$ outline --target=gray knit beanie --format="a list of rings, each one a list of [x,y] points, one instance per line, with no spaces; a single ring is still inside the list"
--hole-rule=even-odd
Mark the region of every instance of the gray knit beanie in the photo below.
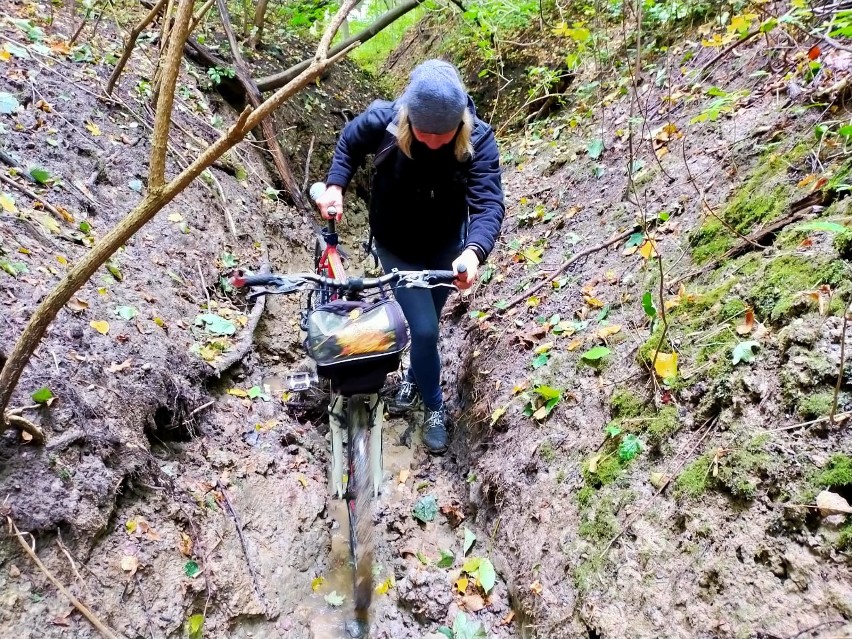
[[[467,107],[468,99],[456,69],[453,65],[441,60],[429,60],[419,65],[412,71],[410,82],[402,96],[401,102],[408,107],[409,118],[412,125],[423,133],[442,134],[455,130],[461,122],[464,111]]]

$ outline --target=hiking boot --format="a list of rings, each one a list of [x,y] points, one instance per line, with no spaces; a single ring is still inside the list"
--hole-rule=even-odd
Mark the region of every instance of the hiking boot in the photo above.
[[[393,415],[398,415],[403,414],[411,410],[416,406],[418,392],[416,384],[412,381],[403,379],[393,399],[388,405],[388,411]]]
[[[448,435],[445,422],[445,411],[443,407],[437,410],[426,409],[422,437],[424,444],[430,453],[439,454],[446,451],[448,444]]]

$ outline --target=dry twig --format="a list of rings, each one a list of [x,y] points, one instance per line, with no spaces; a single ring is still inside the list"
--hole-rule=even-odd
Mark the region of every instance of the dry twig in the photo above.
[[[834,425],[840,390],[843,381],[845,361],[846,337],[846,331],[850,312],[852,312],[852,300],[851,298],[844,313],[841,331],[841,348],[838,375],[834,391],[831,411],[829,417],[829,422]]]

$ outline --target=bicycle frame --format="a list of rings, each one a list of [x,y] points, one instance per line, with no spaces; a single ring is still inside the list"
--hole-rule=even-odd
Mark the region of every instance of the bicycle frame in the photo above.
[[[346,281],[346,276],[340,252],[338,248],[339,241],[339,237],[336,231],[336,224],[334,218],[328,220],[327,226],[322,229],[322,236],[323,244],[322,251],[317,257],[317,263],[315,264],[316,272],[339,282]],[[334,292],[323,292],[320,296],[321,303],[326,303],[338,297]]]

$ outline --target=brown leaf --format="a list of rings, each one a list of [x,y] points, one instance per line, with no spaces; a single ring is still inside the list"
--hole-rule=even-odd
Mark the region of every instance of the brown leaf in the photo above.
[[[838,494],[825,490],[816,495],[816,504],[819,509],[820,514],[824,517],[837,514],[852,514],[852,508],[846,500]]]
[[[162,537],[144,520],[139,519],[137,522],[139,532],[144,535],[149,539],[155,541],[161,541]]]
[[[514,620],[515,614],[514,610],[510,610],[502,619],[501,621],[501,625],[508,625]]]
[[[447,518],[452,528],[456,527],[465,519],[465,515],[463,512],[459,503],[454,500],[452,503],[441,506],[440,510]]]
[[[138,558],[132,555],[126,555],[122,557],[120,565],[123,571],[128,572],[132,575],[135,574],[139,567],[139,562]]]
[[[462,598],[462,605],[471,612],[477,612],[485,608],[486,604],[483,598],[477,594],[470,594],[472,595],[467,595]]]
[[[120,363],[114,363],[107,368],[107,372],[112,373],[116,373],[129,368],[132,363],[132,358],[127,358],[124,362]]]
[[[743,323],[739,324],[736,328],[736,332],[740,335],[746,335],[752,332],[753,328],[754,328],[755,318],[754,310],[750,307],[746,309],[744,320]]]
[[[19,569],[16,565],[12,564],[9,569],[9,573],[10,577],[15,578],[20,577],[21,573]]]
[[[191,557],[193,549],[193,543],[191,537],[185,533],[180,533],[179,549],[182,554],[187,557]]]
[[[536,581],[529,586],[531,592],[537,595],[541,595],[543,591],[543,586],[539,583],[541,582]]]
[[[813,45],[808,51],[808,59],[812,61],[817,59],[821,53],[821,48],[817,45]]]
[[[541,339],[547,335],[547,327],[536,325],[533,328],[525,330],[520,330],[516,333],[515,338],[518,342],[526,348],[531,348]]]
[[[84,300],[78,297],[73,297],[67,302],[66,306],[71,310],[77,312],[81,312],[89,308],[89,304]]]

